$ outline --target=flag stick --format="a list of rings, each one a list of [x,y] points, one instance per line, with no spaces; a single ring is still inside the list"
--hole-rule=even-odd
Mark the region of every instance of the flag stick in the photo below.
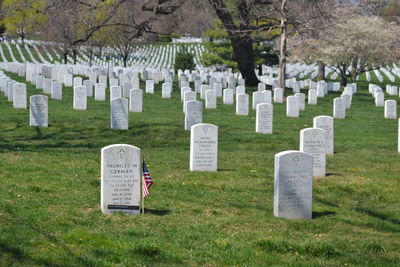
[[[143,192],[141,196],[141,200],[142,204],[141,202],[142,209],[142,213],[144,216],[144,199]],[[142,181],[143,183],[143,180]]]
[[[142,215],[144,215],[144,202],[143,189],[143,185],[145,184],[142,184],[146,181],[144,181],[143,170],[143,162],[142,160],[141,176],[141,201],[142,211]]]

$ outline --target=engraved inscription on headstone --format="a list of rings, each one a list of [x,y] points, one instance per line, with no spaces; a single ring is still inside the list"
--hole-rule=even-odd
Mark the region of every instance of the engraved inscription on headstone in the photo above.
[[[43,95],[34,95],[30,97],[30,126],[44,127],[48,127],[48,97]]]
[[[119,211],[122,212],[135,214],[139,214],[140,210],[141,178],[141,168],[140,149],[131,145],[119,144],[102,147],[101,154],[101,209],[104,214],[108,214]]]
[[[190,171],[204,171],[217,172],[218,147],[218,127],[214,125],[210,124],[205,124],[202,123],[191,126],[191,130],[190,155]]]
[[[275,155],[274,196],[274,216],[290,219],[312,219],[312,161],[312,157],[310,154],[297,151],[284,151]]]

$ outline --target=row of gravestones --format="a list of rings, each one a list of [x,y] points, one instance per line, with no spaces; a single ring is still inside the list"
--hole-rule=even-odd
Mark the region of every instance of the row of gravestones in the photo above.
[[[395,100],[384,100],[385,98],[382,88],[374,84],[369,84],[369,91],[373,97],[375,102],[375,106],[378,107],[384,107],[384,118],[389,119],[396,119],[397,117],[397,101]],[[397,87],[389,86],[386,89],[388,94],[393,96],[398,94],[392,94],[394,90],[395,91],[397,92]]]
[[[312,205],[312,176],[325,176],[325,155],[333,153],[333,117],[321,116],[314,119],[314,124],[317,128],[303,129],[300,134],[300,151],[289,151],[278,153],[275,157],[274,216],[292,219],[311,219]],[[118,211],[136,214],[140,212],[141,202],[141,180],[140,169],[141,157],[139,148],[128,145],[112,145],[102,149],[101,168],[101,208],[103,213],[107,214]],[[214,125],[201,123],[191,126],[190,147],[190,171],[217,171],[218,157],[218,127]]]

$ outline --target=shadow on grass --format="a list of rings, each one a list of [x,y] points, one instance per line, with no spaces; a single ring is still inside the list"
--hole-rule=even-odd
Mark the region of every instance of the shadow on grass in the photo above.
[[[326,173],[326,177],[333,176],[343,176],[341,174],[337,173]]]
[[[54,266],[52,267],[59,266],[63,266],[57,264],[48,262],[41,260],[36,260],[29,256],[19,248],[13,247],[2,242],[0,242],[0,255],[9,255],[10,259],[12,262],[12,264],[19,263],[34,263],[38,265],[45,266]]]
[[[330,211],[322,211],[320,212],[312,212],[312,218],[315,219],[322,217],[332,216],[337,214],[336,212]]]
[[[331,207],[338,207],[338,205],[332,202],[328,201],[327,200],[316,197],[314,197],[314,201],[318,202]]]
[[[393,218],[392,218],[387,215],[374,211],[370,209],[362,208],[356,208],[356,211],[362,213],[363,213],[370,216],[375,218],[378,219],[392,223],[396,225],[400,226],[400,220]]]
[[[160,216],[164,216],[170,213],[170,211],[168,210],[161,210],[151,209],[145,208],[144,211],[144,213]]]
[[[228,172],[232,171],[236,171],[236,169],[218,169],[218,171]]]

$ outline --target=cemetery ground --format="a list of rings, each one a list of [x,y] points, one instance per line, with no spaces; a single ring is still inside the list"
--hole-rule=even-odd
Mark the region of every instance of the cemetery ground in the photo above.
[[[74,266],[203,265],[213,266],[330,265],[398,266],[400,259],[400,156],[397,150],[397,134],[398,120],[384,119],[383,108],[376,108],[372,97],[366,87],[361,87],[353,98],[352,108],[346,112],[347,119],[335,121],[335,155],[327,157],[327,176],[313,180],[313,219],[308,221],[273,218],[273,192],[274,154],[286,150],[299,150],[299,130],[312,126],[312,118],[321,115],[332,115],[332,99],[340,94],[330,92],[327,98],[319,98],[317,107],[308,105],[300,118],[286,118],[286,104],[274,104],[274,135],[255,134],[255,111],[250,111],[250,116],[235,116],[235,105],[223,105],[219,98],[217,110],[204,110],[203,122],[215,124],[219,127],[218,173],[189,172],[189,151],[190,133],[185,131],[179,91],[174,83],[173,99],[161,99],[161,86],[157,86],[155,95],[144,94],[143,113],[129,113],[130,130],[124,131],[111,130],[109,101],[98,102],[88,97],[88,111],[72,110],[72,88],[64,87],[63,100],[49,99],[49,128],[29,127],[29,110],[14,110],[2,93],[0,100],[0,266]],[[120,142],[140,147],[155,183],[145,201],[146,214],[134,216],[122,214],[102,215],[100,208],[100,151],[102,147]],[[42,93],[28,82],[28,96]],[[15,75],[7,73],[14,80],[25,81]]]

